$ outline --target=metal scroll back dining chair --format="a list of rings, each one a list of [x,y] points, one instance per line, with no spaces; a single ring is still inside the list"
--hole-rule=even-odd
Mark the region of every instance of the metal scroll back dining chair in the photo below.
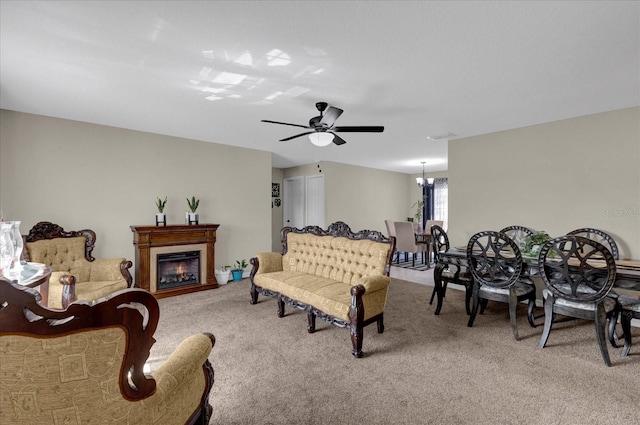
[[[602,230],[594,228],[579,228],[568,233],[567,235],[581,236],[602,244],[604,247],[608,249],[615,260],[619,260],[619,250],[617,244],[612,236]],[[620,309],[617,308],[608,314],[609,325],[609,339],[613,347],[618,347],[618,335],[616,331],[616,327],[620,313]],[[631,289],[636,287],[636,282],[632,281],[616,279],[614,283],[616,287],[624,289]],[[610,297],[617,299],[619,295],[617,294],[614,287],[610,293]],[[621,305],[618,302],[618,307]]]
[[[473,282],[471,276],[466,267],[462,263],[456,264],[449,262],[445,262],[441,259],[440,254],[450,249],[450,244],[447,233],[440,225],[435,224],[430,228],[431,234],[431,239],[433,246],[435,266],[434,271],[434,280],[440,278],[443,298],[446,294],[448,283],[453,283],[465,286],[465,307],[467,315],[471,315],[471,302]],[[433,304],[434,299],[437,294],[437,286],[434,287],[429,304]],[[438,310],[435,314],[439,314]]]
[[[427,243],[426,255],[427,263],[430,266],[431,257],[434,250],[434,245],[431,238],[431,231],[432,227],[436,225],[442,228],[444,223],[444,220],[426,220],[425,227],[423,231],[423,235],[426,235],[425,239]]]
[[[407,254],[412,252],[412,266],[415,266],[415,260],[417,253],[422,252],[425,256],[426,246],[426,242],[421,242],[417,241],[412,222],[394,222],[394,226],[396,234],[396,247],[397,251],[405,253],[405,261],[407,261]]]
[[[517,305],[524,300],[528,300],[528,310],[527,315],[530,326],[535,328],[533,313],[535,302],[536,290],[532,281],[523,274],[524,263],[518,245],[510,238],[503,233],[492,231],[483,231],[471,236],[467,246],[467,257],[470,271],[474,279],[473,292],[473,308],[467,326],[472,327],[477,314],[481,298],[485,302],[489,300],[508,303],[510,320],[511,325],[515,339],[519,340],[516,317]]]
[[[570,317],[594,321],[596,336],[602,356],[606,365],[611,366],[606,340],[606,326],[607,318],[616,307],[616,300],[609,295],[615,281],[616,267],[613,255],[604,245],[590,239],[573,235],[566,235],[552,240],[544,244],[539,254],[538,265],[542,279],[546,287],[543,291],[545,316],[544,329],[539,344],[539,348],[544,348],[548,340],[555,313]]]
[[[580,228],[567,233],[567,235],[580,236],[592,240],[601,244],[608,249],[615,260],[619,260],[619,250],[617,244],[613,238],[607,233],[601,230],[593,228]]]
[[[533,235],[534,231],[526,227],[518,225],[511,225],[513,226],[508,226],[499,231],[505,234],[515,242],[521,249],[525,245],[527,238]]]
[[[510,238],[523,250],[528,238],[534,234],[533,230],[524,226],[516,225],[512,225],[504,228],[499,232],[506,234]],[[529,268],[526,268],[522,270],[525,276],[530,276]]]

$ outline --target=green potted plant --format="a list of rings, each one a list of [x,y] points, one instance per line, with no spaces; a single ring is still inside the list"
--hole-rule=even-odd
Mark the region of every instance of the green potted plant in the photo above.
[[[422,221],[422,219],[421,221],[423,211],[424,201],[422,198],[415,203],[410,207],[412,208],[416,208],[415,219],[415,221],[418,225],[418,227],[421,227]],[[410,220],[408,221],[412,221],[414,220]]]
[[[238,281],[242,280],[242,278],[244,270],[247,266],[248,265],[245,259],[241,259],[243,260],[236,260],[233,271],[232,269],[231,271],[234,281]]]
[[[158,212],[156,215],[156,226],[159,226],[161,224],[166,226],[166,216],[164,212],[164,209],[166,205],[167,199],[166,195],[163,201],[159,196],[156,201],[156,206],[158,210]]]
[[[196,214],[196,211],[199,205],[199,199],[197,199],[193,195],[191,199],[187,198],[186,198],[188,205],[189,208],[191,212],[186,212],[186,216],[187,224],[198,224],[198,214]]]
[[[537,257],[540,250],[544,244],[552,239],[546,232],[542,231],[538,231],[533,234],[526,239],[523,251],[524,256]]]
[[[214,273],[215,275],[216,280],[219,285],[223,285],[227,283],[229,280],[230,275],[231,271],[230,270],[230,266],[226,265],[224,266],[223,266],[219,269],[215,269]]]

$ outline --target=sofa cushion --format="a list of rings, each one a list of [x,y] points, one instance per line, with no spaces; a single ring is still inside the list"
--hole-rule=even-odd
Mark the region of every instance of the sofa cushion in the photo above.
[[[52,267],[53,271],[69,271],[73,268],[74,269],[80,268],[88,262],[85,257],[85,250],[86,238],[81,237],[58,238],[42,240],[27,243],[30,260],[34,262],[43,263]]]
[[[349,313],[351,300],[350,290],[352,285],[328,278],[295,271],[282,271],[255,275],[254,280],[255,284],[265,289],[277,292],[287,297],[315,307],[325,313],[346,321],[350,321]],[[364,320],[368,319],[383,312],[386,303],[387,285],[382,285],[379,289],[365,292],[363,299],[365,315]]]
[[[287,251],[283,257],[283,270],[300,272],[330,279],[354,286],[365,276],[374,275],[384,275],[390,246],[388,243],[383,243],[370,240],[353,240],[345,237],[319,236],[307,233],[292,233],[287,233]]]

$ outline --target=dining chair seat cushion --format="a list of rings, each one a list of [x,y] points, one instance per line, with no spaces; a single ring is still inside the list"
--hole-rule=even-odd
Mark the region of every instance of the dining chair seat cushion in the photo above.
[[[584,302],[572,301],[564,298],[556,297],[555,298],[554,304],[558,306],[566,307],[588,311],[595,311],[597,304],[592,302]],[[614,298],[606,297],[602,302],[607,313],[614,310],[616,306],[616,301]],[[542,293],[545,299],[552,294],[546,287]]]
[[[508,287],[494,287],[487,285],[482,285],[480,288],[480,293],[488,293],[508,295],[510,288]],[[518,297],[525,295],[531,292],[533,287],[535,291],[535,287],[527,283],[517,282],[512,287],[515,291]]]
[[[454,269],[447,269],[449,268],[442,270],[442,278],[449,280],[457,279],[460,280],[470,281],[472,278],[470,273],[467,269],[461,270],[458,274],[456,278],[456,274],[457,272],[454,267]]]

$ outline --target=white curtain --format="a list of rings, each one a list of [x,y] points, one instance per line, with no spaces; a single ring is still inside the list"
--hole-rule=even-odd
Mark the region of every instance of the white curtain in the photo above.
[[[443,220],[443,227],[446,231],[448,228],[448,178],[435,178],[434,183],[434,220]]]

